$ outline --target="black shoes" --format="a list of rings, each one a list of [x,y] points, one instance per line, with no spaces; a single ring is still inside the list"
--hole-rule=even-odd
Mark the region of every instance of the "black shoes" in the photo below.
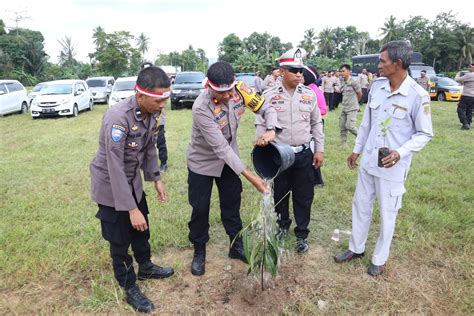
[[[340,263],[341,263],[353,260],[354,259],[363,257],[365,253],[358,254],[353,252],[349,250],[348,250],[343,253],[335,255],[334,258],[335,262]]]
[[[139,280],[154,279],[160,279],[167,278],[173,275],[175,271],[171,268],[163,267],[153,264],[151,261],[147,261],[149,262],[143,264],[139,264],[139,268],[138,277]]]
[[[229,251],[228,256],[233,259],[237,259],[243,261],[244,263],[248,263],[247,259],[245,258],[242,239],[241,237],[235,237],[237,238],[230,237],[230,241],[231,245]]]
[[[463,124],[461,128],[461,130],[469,130],[470,128],[470,124]]]
[[[196,276],[200,276],[204,274],[205,272],[206,247],[205,245],[196,245],[195,243],[194,248],[194,254],[191,267],[191,273]]]
[[[167,163],[163,163],[165,164],[161,164],[160,168],[159,166],[159,171],[162,172],[166,172],[168,169]]]
[[[370,264],[367,271],[368,274],[375,277],[375,276],[379,276],[379,275],[383,274],[385,267],[385,265],[382,265],[378,266],[371,263]]]
[[[150,313],[154,311],[155,311],[155,307],[151,301],[140,291],[139,287],[135,284],[129,288],[125,290],[127,303],[131,305],[136,311],[143,313]]]
[[[302,254],[308,251],[309,247],[308,243],[306,238],[297,238],[296,249],[296,251],[298,254]]]
[[[283,239],[287,239],[288,237],[288,229],[283,228],[279,228],[277,233],[275,234],[275,238],[279,241]]]

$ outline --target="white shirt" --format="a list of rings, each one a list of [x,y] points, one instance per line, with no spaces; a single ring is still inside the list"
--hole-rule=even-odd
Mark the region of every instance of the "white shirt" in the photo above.
[[[427,92],[408,75],[398,90],[391,93],[389,79],[382,77],[373,82],[369,95],[368,101],[355,144],[353,152],[362,155],[361,166],[370,174],[393,182],[402,182],[406,179],[414,152],[420,151],[433,137],[430,103],[430,98]],[[400,155],[400,161],[390,168],[381,168],[377,166],[378,156],[378,150],[381,146],[396,150]],[[381,132],[381,124],[391,116],[385,140]]]

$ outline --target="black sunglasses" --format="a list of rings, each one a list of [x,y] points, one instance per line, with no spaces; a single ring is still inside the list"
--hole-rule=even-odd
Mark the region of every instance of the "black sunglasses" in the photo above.
[[[288,71],[294,74],[301,73],[299,74],[303,74],[304,68],[289,67],[285,69],[289,70]]]

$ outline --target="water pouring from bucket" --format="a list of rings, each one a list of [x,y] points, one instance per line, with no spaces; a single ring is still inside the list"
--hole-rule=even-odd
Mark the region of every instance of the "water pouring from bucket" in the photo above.
[[[292,166],[295,160],[295,155],[292,147],[284,143],[271,141],[267,146],[263,147],[255,146],[252,152],[252,162],[256,173],[265,180],[271,180],[280,174],[285,170]]]

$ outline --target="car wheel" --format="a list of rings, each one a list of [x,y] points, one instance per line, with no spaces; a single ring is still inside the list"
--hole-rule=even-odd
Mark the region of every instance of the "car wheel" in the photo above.
[[[438,94],[437,100],[442,102],[447,100],[446,99],[445,93],[441,92]]]
[[[73,117],[77,117],[79,114],[79,112],[77,104],[75,104],[73,108],[73,112],[72,115]]]
[[[88,106],[89,111],[92,111],[93,109],[93,102],[92,98],[89,102],[89,108]]]
[[[109,104],[109,95],[107,95],[105,103],[108,104]]]
[[[28,104],[25,102],[23,102],[21,108],[21,113],[24,114],[28,112]]]
[[[177,110],[178,108],[178,104],[173,102],[171,102],[171,110]]]

